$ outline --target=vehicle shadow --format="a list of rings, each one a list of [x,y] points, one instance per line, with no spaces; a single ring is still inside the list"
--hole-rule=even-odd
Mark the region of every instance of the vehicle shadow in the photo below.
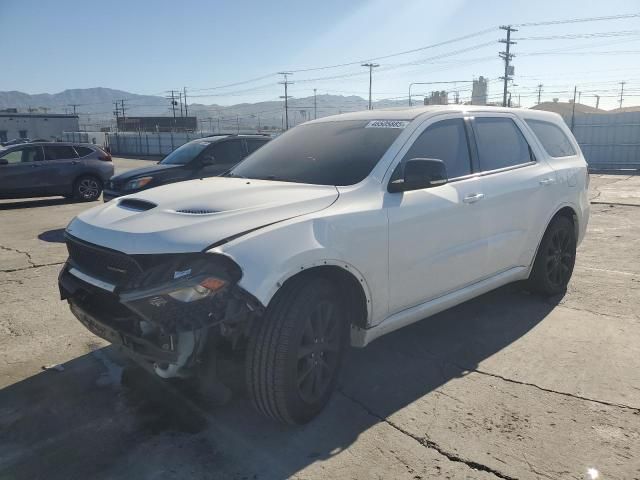
[[[35,198],[25,199],[8,202],[0,202],[0,210],[9,210],[16,209],[35,208],[44,207],[62,205],[75,203],[74,200],[63,197],[55,197],[51,198]]]
[[[262,417],[253,411],[244,392],[236,392],[233,402],[221,407],[212,407],[203,399],[154,379],[129,363],[111,347],[100,349],[63,364],[64,371],[46,371],[0,390],[0,478],[157,478],[160,472],[175,472],[166,476],[172,478],[287,478],[319,461],[339,454],[353,445],[363,433],[380,423],[382,419],[402,409],[451,380],[465,375],[485,360],[524,336],[546,317],[561,298],[549,302],[510,285],[381,338],[366,348],[352,350],[346,358],[339,388],[327,408],[317,419],[302,427],[283,426]],[[123,367],[127,381],[122,384]]]
[[[58,229],[54,229],[42,232],[36,237],[39,239],[46,242],[53,243],[65,243],[64,234],[65,230],[63,227]]]

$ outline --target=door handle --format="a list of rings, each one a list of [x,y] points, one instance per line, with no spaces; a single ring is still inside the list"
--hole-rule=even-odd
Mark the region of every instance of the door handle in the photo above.
[[[485,195],[482,193],[477,193],[473,194],[469,194],[463,198],[463,202],[469,204],[474,203],[484,198]]]
[[[546,186],[550,185],[556,182],[554,178],[544,178],[539,181],[539,182],[541,185]]]

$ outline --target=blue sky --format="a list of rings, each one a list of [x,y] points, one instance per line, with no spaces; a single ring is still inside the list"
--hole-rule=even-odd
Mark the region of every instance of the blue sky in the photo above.
[[[0,90],[18,90],[30,93],[55,93],[65,89],[101,86],[145,94],[163,94],[167,89],[187,87],[197,102],[226,104],[272,100],[283,94],[275,76],[223,89],[205,89],[267,75],[277,71],[347,63],[420,47],[500,25],[640,12],[638,0],[578,1],[536,1],[408,0],[238,1],[98,1],[60,0],[56,1],[0,0],[1,61]],[[617,82],[625,80],[630,95],[624,104],[640,104],[640,54],[640,34],[604,38],[520,41],[514,46],[516,75],[514,93],[520,93],[524,105],[535,101],[534,88],[540,82],[545,85],[542,99],[567,99],[574,83],[583,93],[582,103],[595,103],[594,92],[602,95],[601,106],[614,107]],[[497,57],[503,32],[496,30],[462,42],[378,61],[382,65],[374,75],[374,98],[405,97],[409,82],[467,80],[481,74],[492,79],[490,94],[499,94],[502,63]],[[294,74],[290,94],[299,97],[311,95],[315,87],[319,93],[367,95],[368,77],[363,67],[357,65]],[[515,37],[524,37],[640,30],[640,18],[622,20],[521,28]],[[469,95],[463,83],[457,87],[462,98]],[[415,66],[399,67],[399,63],[424,62]],[[496,42],[476,49],[471,48],[487,42]],[[335,79],[323,77],[353,75]],[[469,48],[466,53],[450,53]],[[618,52],[598,55],[592,52]]]

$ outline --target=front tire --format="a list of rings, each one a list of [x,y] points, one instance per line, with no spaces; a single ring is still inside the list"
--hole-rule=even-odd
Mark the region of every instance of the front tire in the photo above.
[[[264,415],[289,424],[302,424],[308,422],[322,410],[328,401],[335,387],[342,358],[348,344],[348,318],[345,303],[339,292],[328,279],[320,277],[304,277],[286,283],[270,304],[264,316],[254,328],[248,346],[246,365],[246,377],[249,394],[256,409]]]
[[[101,195],[103,186],[101,181],[94,176],[86,175],[78,178],[74,184],[73,193],[73,197],[78,200],[86,202],[97,200]]]
[[[548,296],[564,293],[572,275],[576,256],[576,239],[574,225],[572,221],[566,217],[560,215],[552,221],[546,231],[539,247],[529,279],[529,285],[531,289]]]

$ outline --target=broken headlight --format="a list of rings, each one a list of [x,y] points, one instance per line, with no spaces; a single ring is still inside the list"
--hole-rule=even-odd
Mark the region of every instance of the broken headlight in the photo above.
[[[218,278],[212,277],[205,279],[198,284],[169,292],[168,295],[172,298],[181,302],[187,303],[203,299],[213,295],[227,284],[227,282]]]

